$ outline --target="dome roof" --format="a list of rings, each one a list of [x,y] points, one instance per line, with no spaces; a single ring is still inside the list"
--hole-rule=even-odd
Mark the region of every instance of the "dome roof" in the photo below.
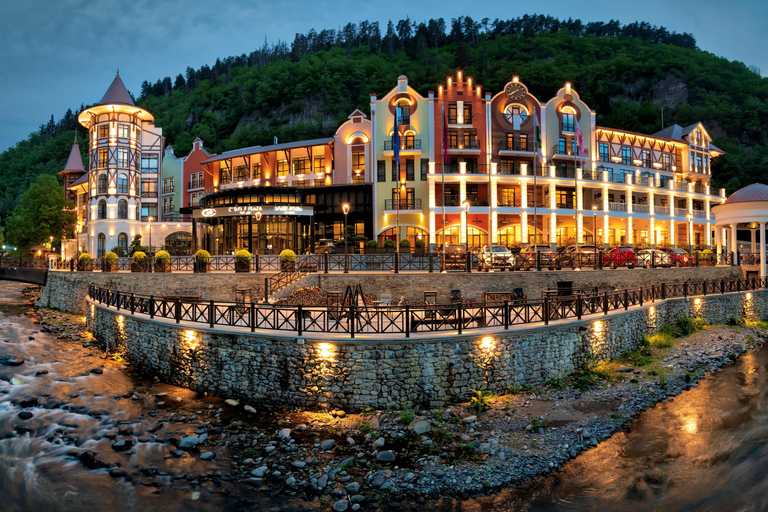
[[[724,204],[730,204],[763,201],[768,202],[768,185],[757,183],[755,183],[740,189],[728,197]]]

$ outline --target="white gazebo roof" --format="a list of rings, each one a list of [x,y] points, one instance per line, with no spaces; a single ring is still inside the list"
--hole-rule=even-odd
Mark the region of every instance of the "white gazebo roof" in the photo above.
[[[724,203],[713,207],[712,210],[716,218],[715,222],[716,226],[721,226],[735,224],[750,224],[758,222],[768,222],[768,185],[758,183],[754,183],[743,188],[730,195]]]

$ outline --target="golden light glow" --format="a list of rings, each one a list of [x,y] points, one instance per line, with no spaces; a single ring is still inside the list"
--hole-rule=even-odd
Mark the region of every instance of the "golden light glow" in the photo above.
[[[488,336],[486,336],[481,339],[480,348],[485,351],[490,351],[494,349],[495,347],[495,341],[492,337]]]
[[[329,343],[320,343],[317,345],[319,352],[319,357],[323,359],[333,359],[335,346]]]
[[[594,331],[597,333],[602,333],[603,327],[603,321],[599,320],[597,321],[595,321],[593,325],[594,327]]]
[[[121,315],[119,315],[116,317],[118,325],[122,328],[123,326],[124,321],[124,317]]]
[[[197,337],[196,332],[192,330],[185,330],[184,333],[183,340],[187,346],[190,350],[194,350],[198,348],[199,344]]]
[[[701,300],[700,298],[696,298],[694,301],[695,306],[696,305],[700,305],[701,304]]]

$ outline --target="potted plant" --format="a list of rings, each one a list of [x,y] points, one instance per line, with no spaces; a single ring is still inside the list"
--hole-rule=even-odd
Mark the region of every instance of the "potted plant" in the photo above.
[[[93,264],[92,257],[88,253],[84,253],[79,256],[77,267],[77,271],[93,271]]]
[[[236,272],[250,272],[251,260],[251,253],[244,249],[239,251],[235,255],[235,268]]]
[[[411,251],[411,245],[409,240],[405,239],[401,240],[399,245],[400,247],[400,253],[410,253]]]
[[[710,249],[706,249],[701,251],[696,251],[696,256],[699,266],[714,266],[714,254]]]
[[[170,255],[167,251],[161,250],[155,254],[155,267],[154,271],[161,273],[171,273]]]
[[[124,252],[122,246],[118,245],[112,248],[112,252],[116,254],[118,257],[119,258],[124,256]]]
[[[281,271],[293,271],[295,267],[295,263],[296,257],[295,253],[289,249],[285,249],[280,253],[279,257],[281,264]]]
[[[147,272],[147,257],[145,252],[139,251],[135,251],[132,257],[131,272]]]
[[[385,252],[389,253],[394,252],[395,245],[393,240],[389,239],[386,239],[384,243]]]
[[[118,268],[117,264],[118,260],[117,254],[113,252],[106,253],[102,262],[102,271],[107,272],[117,272]]]
[[[364,253],[367,254],[372,254],[377,252],[378,245],[376,240],[369,240],[365,245]]]
[[[424,255],[425,251],[425,241],[422,239],[416,239],[415,242],[415,251],[414,251],[416,255]]]
[[[195,262],[195,272],[200,273],[208,273],[210,270],[210,253],[204,250],[199,250],[194,254]]]

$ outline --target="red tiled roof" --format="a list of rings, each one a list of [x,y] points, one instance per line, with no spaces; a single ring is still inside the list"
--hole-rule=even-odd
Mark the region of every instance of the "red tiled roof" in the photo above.
[[[114,80],[99,103],[99,105],[121,104],[124,105],[135,106],[135,105],[124,84],[120,77],[119,71]]]
[[[737,191],[728,197],[724,204],[729,204],[749,202],[768,201],[768,185],[758,183],[754,183],[743,188]]]

